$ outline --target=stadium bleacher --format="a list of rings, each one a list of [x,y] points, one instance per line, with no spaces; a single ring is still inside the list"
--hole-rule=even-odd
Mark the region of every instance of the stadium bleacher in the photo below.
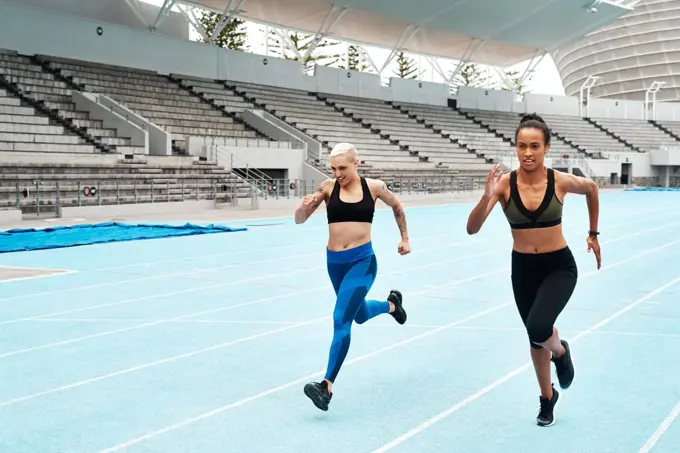
[[[643,152],[648,152],[664,145],[677,145],[678,141],[674,138],[652,124],[648,122],[644,121],[630,119],[598,118],[592,118],[593,122],[601,126],[610,131],[614,134],[621,137],[628,142],[634,147]]]
[[[124,154],[135,154],[140,152],[138,148],[131,146],[129,137],[118,137],[115,130],[105,129],[101,121],[91,119],[87,112],[77,111],[75,103],[72,98],[72,89],[64,82],[56,79],[54,75],[46,71],[28,57],[9,54],[0,54],[0,68],[5,80],[16,85],[25,95],[41,103],[60,117],[69,120],[76,126],[105,146]],[[49,145],[60,143],[78,145],[70,138],[62,137],[60,142],[54,135],[42,136],[37,132],[33,139],[58,140]],[[57,149],[50,147],[50,150],[71,150],[67,145]],[[18,137],[28,141],[32,137]],[[41,149],[46,149],[44,145]],[[33,150],[38,150],[34,146]]]
[[[242,138],[265,138],[244,124],[231,112],[230,108],[220,109],[206,102],[181,85],[168,78],[149,71],[54,58],[44,58],[47,65],[71,80],[84,91],[105,94],[128,107],[173,134],[173,145],[177,151],[185,150],[185,138],[191,135]]]
[[[82,187],[98,187],[97,203],[137,203],[158,200],[208,199],[219,192],[225,196],[250,197],[254,186],[241,174],[186,154],[186,140],[189,136],[240,139],[276,140],[248,125],[240,116],[247,109],[263,109],[323,144],[319,161],[309,162],[329,176],[328,153],[338,142],[350,141],[359,148],[363,174],[390,182],[438,180],[463,176],[481,182],[491,163],[514,153],[514,133],[521,115],[517,113],[391,101],[326,94],[233,81],[205,80],[181,75],[163,76],[153,72],[73,60],[19,55],[11,53],[0,54],[0,143],[2,155],[1,207],[15,207],[34,180],[39,180],[46,207],[53,203],[59,183],[60,203],[65,206],[82,205]],[[602,118],[587,118],[540,113],[552,129],[552,150],[555,154],[599,158],[602,152],[646,152],[655,147],[680,143],[673,131],[680,131],[680,123]],[[145,160],[142,149],[132,145],[129,138],[78,110],[71,96],[74,91],[103,93],[172,134],[173,161]],[[122,155],[136,155],[132,163]],[[94,155],[103,158],[99,163],[92,160]]]

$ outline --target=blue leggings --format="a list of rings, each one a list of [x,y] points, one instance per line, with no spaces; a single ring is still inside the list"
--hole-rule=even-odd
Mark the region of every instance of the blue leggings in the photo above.
[[[351,325],[353,321],[361,324],[378,315],[389,312],[389,301],[364,300],[374,282],[377,274],[377,260],[372,248],[372,242],[368,243],[351,249],[336,252],[327,250],[327,264],[328,272],[336,294],[336,303],[333,315],[334,323],[334,332],[325,379],[334,382],[348,351],[351,337]]]

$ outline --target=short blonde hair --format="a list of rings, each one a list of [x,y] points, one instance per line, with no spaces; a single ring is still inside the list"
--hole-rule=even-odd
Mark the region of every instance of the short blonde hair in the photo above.
[[[338,143],[332,148],[330,155],[331,158],[337,156],[348,153],[353,157],[357,159],[358,153],[355,146],[349,143]]]

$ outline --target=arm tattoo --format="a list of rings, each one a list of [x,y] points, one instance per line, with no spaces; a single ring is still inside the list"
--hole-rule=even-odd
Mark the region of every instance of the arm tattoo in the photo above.
[[[332,181],[331,179],[327,179],[320,183],[320,184],[317,190],[318,192],[322,192],[322,194],[325,190],[325,187],[332,183]]]
[[[389,199],[393,200],[396,203],[393,209],[394,216],[402,239],[407,239],[408,235],[407,229],[406,218],[404,210],[400,203],[398,203],[396,199],[385,183],[383,181],[382,189]]]
[[[393,209],[395,219],[400,232],[402,239],[406,239],[408,235],[407,233],[407,229],[405,213],[402,207]]]
[[[325,197],[325,191],[325,187],[333,182],[330,178],[320,183],[319,187],[317,188],[316,192],[320,193],[324,195],[321,199],[316,199],[313,205],[315,207],[320,205],[323,201]]]

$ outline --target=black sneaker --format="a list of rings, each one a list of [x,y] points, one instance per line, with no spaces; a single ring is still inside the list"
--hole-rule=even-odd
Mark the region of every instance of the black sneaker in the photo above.
[[[544,427],[548,427],[553,425],[555,421],[554,412],[555,407],[559,399],[559,392],[553,387],[553,394],[552,399],[543,398],[543,396],[539,397],[540,403],[540,409],[539,413],[537,417],[537,425]]]
[[[324,379],[321,383],[311,382],[305,385],[304,390],[305,395],[309,397],[312,401],[316,407],[324,411],[328,411],[328,406],[332,397],[332,393],[329,393],[328,388],[328,383]]]
[[[560,386],[563,390],[569,388],[574,378],[574,368],[569,345],[567,341],[561,339],[561,343],[567,352],[562,356],[558,358],[553,357],[552,360],[555,365],[556,371]]]
[[[397,290],[391,290],[391,291],[387,299],[390,302],[394,303],[395,308],[394,312],[390,313],[399,324],[404,324],[407,319],[407,315],[403,307],[402,294]]]

